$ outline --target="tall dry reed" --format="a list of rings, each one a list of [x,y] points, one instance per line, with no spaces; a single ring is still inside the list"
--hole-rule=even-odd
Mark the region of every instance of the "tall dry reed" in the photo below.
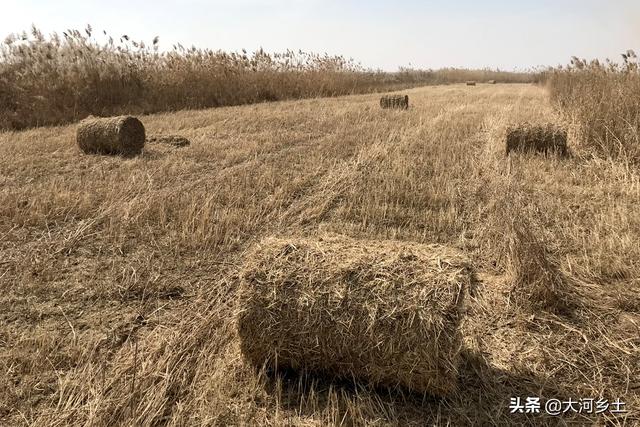
[[[476,71],[447,69],[438,71],[401,68],[398,72],[388,73],[366,69],[354,61],[343,57],[289,50],[283,53],[268,54],[261,49],[253,53],[230,53],[208,49],[186,48],[179,44],[169,51],[160,51],[158,36],[149,45],[135,41],[126,35],[114,39],[105,32],[99,37],[105,41],[100,43],[89,25],[84,31],[69,30],[46,37],[35,26],[27,33],[9,35],[0,46],[0,129],[17,129],[34,126],[58,124],[79,120],[90,114],[97,115],[134,114],[225,106],[277,100],[332,96],[393,90],[429,84],[451,83],[492,78],[502,82],[531,82],[532,74],[516,74],[485,70]]]
[[[575,126],[577,130],[577,141],[586,152],[605,157],[623,159],[633,162],[640,161],[640,76],[636,54],[631,50],[622,55],[624,61],[620,64],[609,61],[602,63],[596,60],[590,62],[574,57],[568,67],[556,69],[549,73],[547,82],[550,89],[551,99]]]

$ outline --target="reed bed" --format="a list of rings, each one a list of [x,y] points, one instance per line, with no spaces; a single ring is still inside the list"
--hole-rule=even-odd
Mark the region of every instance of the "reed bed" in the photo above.
[[[552,100],[574,126],[576,139],[584,154],[591,156],[620,159],[634,163],[640,162],[640,74],[636,54],[631,50],[622,55],[623,63],[589,61],[574,57],[569,66],[549,71],[547,82]]]
[[[94,30],[89,26],[82,31],[69,30],[46,37],[35,27],[28,33],[9,35],[0,46],[0,130],[59,124],[80,120],[88,115],[109,116],[225,106],[271,101],[388,91],[424,85],[463,82],[470,79],[493,78],[511,82],[531,82],[534,76],[528,73],[509,73],[487,70],[416,70],[404,68],[392,73],[367,69],[353,60],[341,56],[288,50],[281,53],[268,53],[262,50],[251,53],[244,51],[231,53],[193,47],[187,48],[179,44],[168,51],[161,51],[158,36],[150,43],[135,41],[127,35],[114,38],[105,33],[100,35],[100,42],[94,35]]]

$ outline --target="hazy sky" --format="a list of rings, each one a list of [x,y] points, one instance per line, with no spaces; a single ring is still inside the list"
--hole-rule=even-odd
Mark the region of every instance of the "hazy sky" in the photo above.
[[[393,70],[402,65],[436,69],[444,66],[522,69],[532,66],[566,64],[572,55],[589,58],[619,58],[620,52],[640,47],[640,0],[542,0],[428,1],[406,0],[391,1],[315,0],[216,0],[157,1],[115,0],[107,1],[85,0],[0,0],[0,36],[27,29],[34,24],[46,33],[72,28],[82,29],[89,23],[98,31],[106,30],[113,36],[127,34],[137,40],[149,41],[158,34],[162,48],[170,48],[173,43],[226,50],[254,50],[261,47],[268,51],[282,51],[288,48],[343,55],[357,59],[365,66]]]

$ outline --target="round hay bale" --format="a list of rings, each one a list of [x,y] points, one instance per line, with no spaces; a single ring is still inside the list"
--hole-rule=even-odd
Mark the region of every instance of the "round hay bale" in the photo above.
[[[285,239],[271,238],[262,240],[248,256],[242,278],[238,327],[243,355],[257,367],[314,371],[333,377],[360,380],[375,386],[402,387],[422,393],[445,395],[455,390],[461,343],[459,324],[464,293],[471,280],[471,272],[465,257],[455,250],[439,246],[394,242],[358,241],[340,237],[327,237],[319,239]]]
[[[130,116],[123,116],[104,118],[98,118],[90,116],[79,123],[77,130],[77,142],[80,148],[84,153],[133,155],[139,154],[143,149],[145,142],[145,129],[142,123],[137,118]]]
[[[403,99],[402,108],[404,109],[408,109],[409,105],[409,99],[408,95],[405,95]]]
[[[380,104],[381,108],[386,109],[392,108],[393,109],[408,109],[409,105],[409,99],[408,95],[386,95],[381,97]]]
[[[513,151],[522,152],[556,153],[562,156],[566,155],[568,151],[567,142],[567,131],[551,123],[539,125],[533,125],[529,123],[525,123],[507,128],[506,139],[506,155]]]

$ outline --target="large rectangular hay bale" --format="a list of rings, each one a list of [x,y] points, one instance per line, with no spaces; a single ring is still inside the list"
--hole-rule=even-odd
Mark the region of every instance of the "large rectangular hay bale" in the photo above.
[[[468,86],[476,86],[476,82],[474,81],[467,81],[466,84]]]
[[[404,387],[410,390],[435,395],[446,395],[455,389],[461,341],[459,326],[464,293],[471,281],[471,270],[465,257],[454,249],[438,246],[399,242],[360,241],[334,236],[317,239],[286,239],[270,238],[262,241],[248,256],[242,279],[238,328],[243,354],[254,366],[319,372],[334,377],[360,380],[375,386]]]
[[[90,116],[79,123],[77,129],[76,137],[78,145],[83,152],[89,154],[110,154],[133,155],[139,154],[143,149],[145,142],[145,129],[142,123],[137,118],[130,116],[123,116],[100,118]]]
[[[539,125],[534,125],[527,123],[507,128],[506,141],[506,153],[508,154],[513,151],[522,152],[556,153],[562,155],[566,155],[567,151],[567,131],[555,125],[550,123]]]
[[[386,109],[392,108],[393,109],[408,109],[409,105],[409,99],[408,95],[386,95],[380,98],[380,104],[381,108]]]

